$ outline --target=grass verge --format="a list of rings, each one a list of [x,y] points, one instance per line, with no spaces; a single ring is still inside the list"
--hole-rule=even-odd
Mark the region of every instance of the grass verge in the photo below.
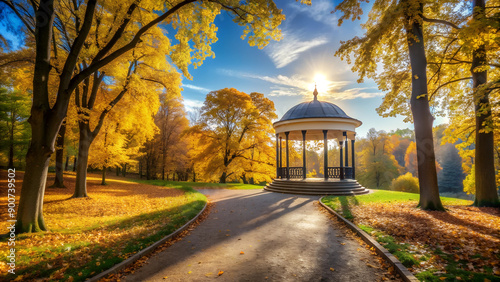
[[[327,205],[355,224],[373,237],[390,252],[396,256],[417,278],[423,281],[500,281],[500,210],[493,208],[483,208],[471,207],[472,201],[452,198],[440,198],[448,212],[424,211],[417,208],[419,194],[380,190],[375,190],[374,193],[357,196],[331,196],[323,198],[323,203]]]
[[[44,216],[50,232],[16,235],[16,266],[15,275],[7,273],[6,257],[9,247],[5,239],[0,240],[0,280],[33,280],[38,279],[76,281],[82,281],[103,271],[122,261],[174,231],[191,219],[202,209],[206,202],[206,197],[187,185],[178,186],[174,185],[157,186],[145,183],[137,183],[121,179],[108,179],[108,185],[102,187],[98,176],[90,176],[88,183],[89,198],[71,199],[75,180],[73,176],[66,175],[65,180],[66,188],[47,188],[44,203]],[[0,228],[6,230],[6,214],[0,214]],[[16,193],[20,193],[22,175],[18,174],[16,178],[17,189]],[[0,175],[2,191],[6,185],[6,175]],[[7,196],[2,194],[0,198],[1,204],[7,203]],[[50,185],[52,178],[46,182]]]

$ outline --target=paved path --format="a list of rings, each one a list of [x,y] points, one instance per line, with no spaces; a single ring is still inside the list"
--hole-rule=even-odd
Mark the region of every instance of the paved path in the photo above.
[[[335,223],[319,210],[318,204],[313,204],[319,197],[280,194],[258,190],[213,190],[205,189],[200,191],[208,196],[215,205],[208,217],[185,238],[149,259],[148,263],[134,273],[126,277],[125,281],[205,281],[217,279],[223,281],[376,281],[383,270],[367,267],[367,261],[372,265],[380,266],[373,256],[355,240],[337,228]],[[225,272],[218,276],[220,270]]]

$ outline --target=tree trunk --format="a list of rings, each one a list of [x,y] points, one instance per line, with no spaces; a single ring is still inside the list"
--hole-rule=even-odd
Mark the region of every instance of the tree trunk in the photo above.
[[[123,165],[122,172],[122,176],[125,177],[126,175],[127,168],[127,164],[126,163]]]
[[[116,166],[116,176],[119,176],[120,174],[120,167],[118,166]]]
[[[68,171],[69,163],[69,156],[67,153],[66,158],[66,159],[64,171]]]
[[[224,171],[220,177],[219,183],[226,183],[227,173],[225,172]]]
[[[107,185],[105,181],[106,179],[106,167],[103,167],[102,174],[102,178],[101,185]]]
[[[9,158],[8,163],[9,161],[8,167],[10,168],[14,168],[14,133],[15,121],[16,123],[14,116],[15,115],[12,111],[11,113],[12,117],[11,123],[11,127],[9,129]]]
[[[429,106],[427,85],[426,68],[427,64],[424,43],[423,32],[420,20],[414,20],[416,14],[408,13],[406,19],[407,21],[406,30],[410,60],[412,72],[412,94],[410,102],[414,122],[418,167],[418,175],[420,190],[420,195],[419,208],[426,210],[444,210],[439,195],[435,158],[432,128],[434,118],[430,112]],[[421,4],[418,12],[421,16],[423,12],[423,4]]]
[[[77,157],[75,154],[74,158],[73,167],[72,171],[75,172],[76,172],[77,162]]]
[[[26,157],[26,168],[22,186],[15,228],[16,233],[34,232],[47,230],[43,217],[43,201],[46,184],[47,173],[51,155],[54,151],[54,143],[63,119],[66,114],[67,107],[64,107],[65,101],[54,106],[58,111],[54,112],[50,109],[48,85],[48,78],[51,70],[50,59],[50,40],[52,37],[52,28],[54,17],[53,0],[41,0],[37,11],[35,37],[36,45],[36,51],[35,64],[33,76],[33,95],[31,111],[31,115],[28,120],[30,124],[32,133],[31,141]]]
[[[475,155],[475,183],[476,189],[474,206],[499,206],[500,204],[498,196],[495,175],[494,152],[494,138],[492,126],[488,129],[487,123],[492,124],[491,107],[489,100],[489,91],[478,91],[481,86],[487,82],[487,70],[479,71],[475,71],[475,68],[483,66],[487,64],[486,49],[483,44],[477,49],[473,51],[473,56],[471,70],[473,81],[475,108],[475,116],[476,125],[475,136],[476,140]],[[474,11],[473,18],[479,20],[486,17],[485,12],[485,0],[473,0],[473,7]]]
[[[74,193],[72,197],[75,198],[87,197],[86,181],[87,175],[88,160],[89,152],[89,148],[91,143],[90,130],[88,123],[80,122],[79,127],[80,136],[79,139],[79,143],[78,158],[76,174],[76,182],[75,189]]]
[[[43,217],[43,201],[49,163],[51,153],[40,144],[32,142],[28,151],[26,158],[26,170],[25,172],[19,205],[16,226],[16,233],[34,232],[45,231],[47,230]]]
[[[54,183],[51,187],[61,188],[65,188],[63,181],[63,168],[64,146],[64,142],[66,127],[67,126],[63,123],[60,128],[59,133],[56,140],[56,155],[55,162],[56,160],[55,173],[55,178]]]

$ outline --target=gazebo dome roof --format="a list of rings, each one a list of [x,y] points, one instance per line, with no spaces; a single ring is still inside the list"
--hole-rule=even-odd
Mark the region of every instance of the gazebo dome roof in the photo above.
[[[281,121],[309,118],[345,118],[352,119],[341,108],[336,105],[332,103],[323,101],[319,101],[315,99],[315,100],[308,102],[304,102],[297,105],[288,110],[280,120]]]
[[[293,107],[285,113],[281,119],[273,124],[275,131],[280,137],[284,137],[287,133],[290,140],[303,140],[305,131],[307,140],[322,140],[326,131],[329,139],[334,138],[341,140],[346,134],[349,139],[354,140],[355,132],[355,128],[360,126],[362,122],[349,116],[339,107],[333,103],[322,101],[318,101],[317,97],[318,93],[316,88],[313,93],[315,97],[313,101],[301,103]]]

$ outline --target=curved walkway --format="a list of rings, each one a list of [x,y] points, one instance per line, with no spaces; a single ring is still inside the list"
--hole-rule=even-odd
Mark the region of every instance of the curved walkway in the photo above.
[[[260,190],[216,190],[204,189],[199,191],[207,195],[215,205],[207,219],[187,236],[164,251],[150,258],[145,265],[134,273],[125,277],[125,281],[206,281],[216,279],[224,281],[376,281],[385,270],[373,266],[381,267],[376,258],[353,238],[346,236],[326,214],[319,211],[318,204],[312,204],[318,200],[318,196],[302,196],[267,192]],[[219,276],[219,270],[224,272]]]

